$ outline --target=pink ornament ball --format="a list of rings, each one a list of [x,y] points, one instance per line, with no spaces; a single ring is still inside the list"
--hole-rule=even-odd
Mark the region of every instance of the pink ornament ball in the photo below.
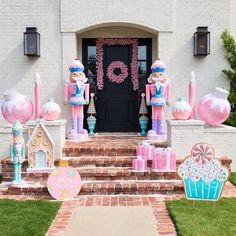
[[[229,92],[226,90],[222,88],[216,87],[215,92],[204,96],[201,99],[198,106],[198,111],[200,118],[204,121],[209,125],[214,126],[218,125],[222,123],[229,117],[230,111],[231,109],[230,104],[227,99]]]
[[[188,120],[190,116],[191,112],[192,111],[173,111],[172,114],[173,115],[175,119],[180,120]]]
[[[44,114],[43,112],[43,118],[48,121],[52,121],[57,120],[60,114],[56,112],[53,112],[49,113],[45,112]]]
[[[43,118],[48,121],[53,121],[58,119],[60,115],[61,111],[61,109],[60,107],[57,103],[56,104],[52,98],[50,98],[47,103],[46,102],[43,106]]]
[[[176,102],[172,108],[172,114],[175,119],[180,120],[185,120],[189,119],[189,118],[191,114],[191,110],[192,110],[190,105],[182,98],[179,98],[177,102]]]
[[[5,120],[12,124],[14,124],[18,119],[21,124],[22,124],[26,123],[32,116],[34,111],[34,107],[32,102],[29,98],[24,95],[18,93],[16,89],[10,89],[3,93],[4,101],[1,107],[2,114]]]

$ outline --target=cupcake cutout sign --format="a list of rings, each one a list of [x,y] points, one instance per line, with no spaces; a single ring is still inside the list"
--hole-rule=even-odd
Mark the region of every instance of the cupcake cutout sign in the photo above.
[[[203,143],[197,143],[192,149],[191,155],[186,157],[183,163],[179,166],[178,170],[178,174],[183,181],[185,190],[186,198],[189,200],[218,201],[221,195],[224,185],[227,180],[229,176],[229,172],[227,168],[221,165],[220,161],[214,157],[214,149],[209,144]]]

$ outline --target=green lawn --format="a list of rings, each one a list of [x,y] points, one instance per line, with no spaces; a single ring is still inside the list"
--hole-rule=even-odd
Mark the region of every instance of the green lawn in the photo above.
[[[230,182],[234,184],[236,187],[236,172],[232,172],[230,176]]]
[[[231,236],[236,235],[236,198],[222,198],[216,205],[215,211],[213,210],[211,202],[196,202],[195,208],[192,207],[192,202],[188,201],[184,199],[176,201],[172,201],[166,202],[167,207],[172,218],[175,223],[178,233],[178,235],[183,236]]]
[[[44,200],[34,201],[18,201],[14,200],[2,199],[0,202],[0,235],[3,236],[44,236],[58,211],[60,207],[61,203],[57,202],[52,202]]]

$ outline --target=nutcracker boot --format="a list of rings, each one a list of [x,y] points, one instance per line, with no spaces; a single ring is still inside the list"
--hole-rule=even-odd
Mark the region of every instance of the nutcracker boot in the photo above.
[[[71,133],[75,134],[77,132],[77,128],[78,124],[77,125],[77,120],[78,119],[74,118],[72,120],[72,128]]]
[[[157,134],[161,135],[165,135],[165,131],[164,122],[163,120],[157,120],[157,130],[156,128]]]
[[[78,118],[77,120],[78,124],[77,131],[78,134],[86,134],[87,132],[87,130],[83,129],[83,118]]]
[[[158,120],[154,119],[152,121],[152,130],[156,132],[157,130],[157,124]]]

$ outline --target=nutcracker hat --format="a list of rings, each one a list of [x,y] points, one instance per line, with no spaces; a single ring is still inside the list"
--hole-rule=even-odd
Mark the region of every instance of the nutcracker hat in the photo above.
[[[158,58],[156,61],[155,59],[155,61],[152,65],[151,67],[152,73],[157,72],[165,72],[167,68],[165,64]]]
[[[23,131],[23,127],[19,121],[18,119],[14,124],[12,128],[12,131],[13,135],[22,135]]]
[[[82,63],[76,58],[73,63],[69,65],[69,68],[70,72],[83,72],[84,71],[84,67]]]

